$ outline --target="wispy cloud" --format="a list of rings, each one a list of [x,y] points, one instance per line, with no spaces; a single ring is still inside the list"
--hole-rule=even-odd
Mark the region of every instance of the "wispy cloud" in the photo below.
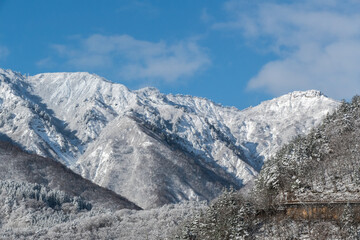
[[[261,3],[244,6],[243,1],[229,1],[224,5],[229,14],[229,21],[215,24],[213,27],[217,29],[240,30],[246,38],[256,44],[261,45],[278,56],[277,60],[267,63],[256,76],[251,79],[248,84],[248,89],[262,89],[275,95],[281,94],[293,90],[318,89],[335,98],[348,98],[360,91],[360,69],[358,64],[360,60],[360,7],[359,1],[346,0],[342,1],[332,0],[322,0],[312,1],[294,1],[290,3]]]
[[[106,36],[97,34],[86,38],[74,37],[72,44],[68,45],[58,44],[51,46],[55,51],[57,56],[63,60],[67,66],[71,66],[75,69],[88,71],[103,70],[110,71],[114,75],[126,80],[133,80],[141,82],[146,81],[169,83],[175,82],[186,77],[190,77],[208,65],[210,60],[205,50],[198,45],[196,39],[189,39],[180,41],[173,43],[168,43],[164,41],[156,42],[152,42],[139,40],[127,35],[120,35]],[[39,64],[53,63],[54,59],[47,58],[39,61]]]
[[[0,60],[4,60],[10,53],[9,49],[7,47],[0,45]]]
[[[207,23],[208,23],[213,20],[213,17],[209,14],[207,9],[205,8],[203,8],[201,12],[200,19],[202,22]]]
[[[36,65],[41,68],[43,67],[48,68],[50,68],[54,66],[55,64],[52,59],[51,57],[47,57],[47,58],[42,59],[36,62]]]

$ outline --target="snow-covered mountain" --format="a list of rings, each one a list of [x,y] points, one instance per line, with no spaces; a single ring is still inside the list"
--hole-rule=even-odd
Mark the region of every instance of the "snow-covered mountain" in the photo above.
[[[256,176],[263,163],[283,145],[297,135],[306,133],[314,126],[318,124],[325,115],[335,109],[339,103],[322,95],[319,91],[294,92],[241,111],[235,108],[224,107],[206,99],[189,96],[161,94],[157,89],[149,88],[132,91],[120,84],[110,82],[96,75],[87,73],[48,73],[27,77],[9,70],[0,70],[0,138],[12,140],[25,150],[56,159],[80,173],[85,177],[124,196],[144,208],[148,208],[189,199],[202,200],[209,200],[215,197],[224,186],[241,187]]]

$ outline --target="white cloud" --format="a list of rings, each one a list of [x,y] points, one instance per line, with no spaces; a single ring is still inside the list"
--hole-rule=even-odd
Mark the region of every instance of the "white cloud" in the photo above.
[[[264,65],[257,75],[248,82],[248,89],[262,89],[272,94],[277,95],[294,90],[318,89],[335,98],[349,98],[353,95],[358,94],[360,89],[360,68],[358,64],[360,60],[360,7],[359,1],[344,0],[346,1],[326,0],[294,2],[285,4],[268,3],[253,4],[250,9],[244,8],[243,1],[229,1],[225,6],[232,20],[214,25],[216,29],[239,29],[247,39],[259,44],[278,55],[278,59]]]
[[[127,35],[106,36],[97,34],[86,38],[76,38],[76,45],[52,45],[58,55],[66,60],[66,64],[80,70],[90,71],[91,70],[102,70],[113,71],[114,74],[126,80],[151,81],[174,82],[185,77],[191,76],[203,68],[207,66],[210,62],[209,58],[203,49],[197,43],[194,39],[185,40],[170,44],[163,41],[157,42],[141,41]]]

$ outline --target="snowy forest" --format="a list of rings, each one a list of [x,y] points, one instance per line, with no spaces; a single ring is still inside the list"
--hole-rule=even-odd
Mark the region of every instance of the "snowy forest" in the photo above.
[[[359,147],[360,133],[360,96],[355,96],[350,103],[343,101],[340,107],[332,114],[327,115],[322,124],[314,129],[307,136],[299,136],[285,146],[273,157],[265,163],[251,190],[246,192],[225,191],[221,196],[207,207],[185,222],[178,231],[175,239],[360,239],[360,203],[359,199],[360,193],[359,185],[360,181],[360,151]]]

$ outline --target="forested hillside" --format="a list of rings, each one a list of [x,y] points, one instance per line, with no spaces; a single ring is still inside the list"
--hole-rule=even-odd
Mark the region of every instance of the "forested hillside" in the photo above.
[[[0,142],[0,181],[4,181],[8,180],[23,183],[39,184],[52,190],[58,190],[63,192],[72,197],[80,197],[85,199],[95,206],[95,208],[106,208],[116,210],[124,208],[135,209],[140,209],[139,207],[125,198],[107,189],[101,187],[75,173],[62,164],[52,159],[41,157],[37,155],[27,153],[23,151],[18,147],[8,142]]]
[[[226,192],[201,213],[186,222],[177,234],[177,239],[333,239],[358,239],[360,235],[360,146],[360,96],[355,96],[350,103],[344,102],[333,114],[326,116],[322,124],[311,131],[308,135],[297,137],[283,148],[265,164],[256,181],[255,186],[247,196],[239,192]]]
[[[360,128],[360,96],[355,96],[350,103],[343,102],[336,112],[326,117],[321,125],[311,131],[311,133],[303,137],[298,137],[289,144],[285,146],[268,162],[264,166],[262,171],[257,180],[257,194],[259,194],[259,198],[270,199],[269,204],[274,204],[274,202],[295,201],[347,201],[358,200],[360,195]]]
[[[0,142],[0,239],[160,239],[169,238],[178,224],[200,209],[205,207],[205,203],[191,202],[178,205],[168,205],[158,209],[139,211],[139,207],[111,191],[98,186],[76,174],[60,163],[54,160],[23,152],[19,147],[7,142]]]

